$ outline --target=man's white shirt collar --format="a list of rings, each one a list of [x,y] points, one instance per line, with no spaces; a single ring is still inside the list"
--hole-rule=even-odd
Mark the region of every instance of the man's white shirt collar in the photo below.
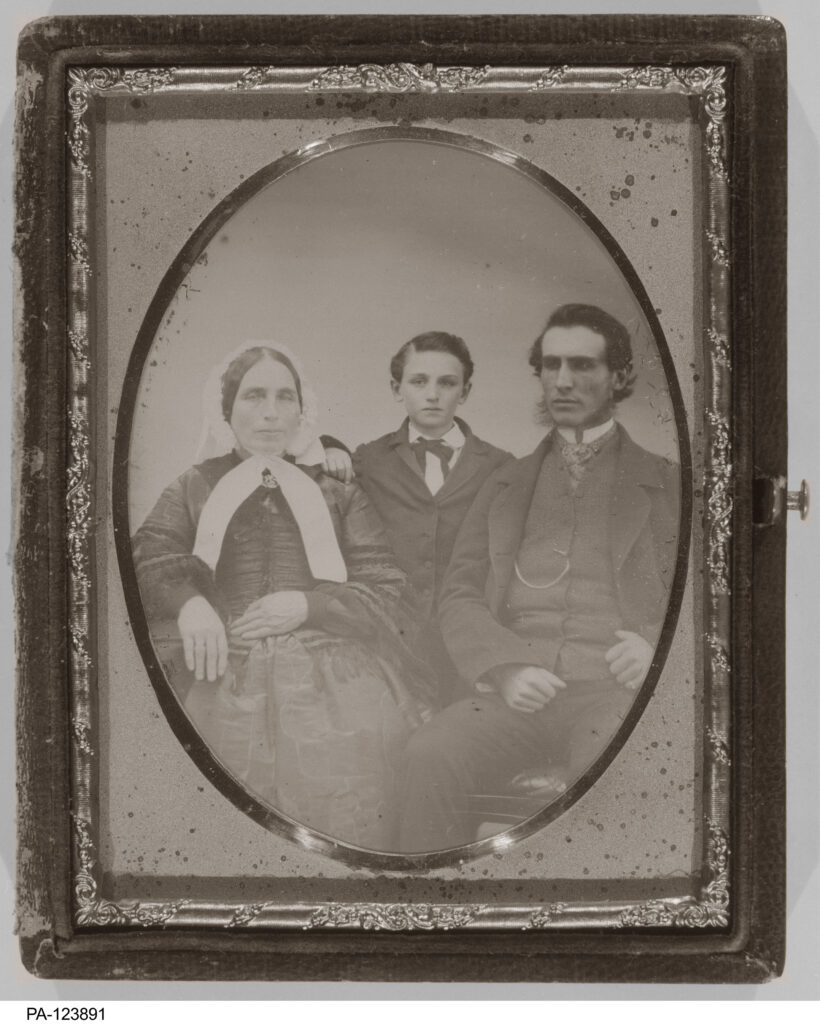
[[[578,443],[584,443],[588,444],[603,436],[614,426],[614,420],[611,418],[604,423],[584,430],[581,442],[576,439],[576,432],[574,428],[566,427],[556,427],[558,433],[568,442],[572,444]]]
[[[454,423],[450,430],[439,439],[450,446],[454,451],[458,451],[465,445],[465,437],[458,424]],[[422,433],[411,423],[409,423],[408,439],[411,444],[421,438],[425,438],[429,440],[435,440]]]

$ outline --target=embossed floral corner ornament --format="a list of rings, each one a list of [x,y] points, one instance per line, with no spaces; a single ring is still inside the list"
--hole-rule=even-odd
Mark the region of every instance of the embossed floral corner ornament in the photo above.
[[[729,891],[728,862],[729,850],[727,838],[721,829],[710,822],[709,831],[708,865],[711,879],[704,888],[700,899],[687,897],[679,901],[667,900],[653,900],[634,906],[622,912],[619,922],[623,927],[684,927],[688,928],[727,927],[729,923]]]
[[[701,67],[646,66],[634,68],[624,75],[618,87],[624,89],[644,88],[663,89],[678,85],[689,94],[703,96],[705,109],[708,119],[706,130],[706,150],[714,172],[721,181],[729,181],[725,158],[725,144],[722,127],[728,104],[726,89],[726,69],[723,65]]]
[[[156,88],[169,85],[175,79],[176,67],[154,68],[149,67],[129,69],[99,66],[88,68],[68,68],[68,104],[71,122],[68,134],[68,147],[77,168],[84,177],[90,177],[91,171],[88,161],[90,137],[90,130],[85,120],[91,96],[98,92],[105,92],[120,86],[132,93],[145,94],[153,92]]]
[[[76,847],[80,863],[74,878],[74,896],[76,903],[75,921],[79,927],[89,926],[104,927],[113,925],[149,928],[163,926],[190,901],[186,899],[165,903],[142,903],[138,902],[116,903],[100,897],[94,873],[94,846],[89,823],[75,814],[73,820],[76,839]]]

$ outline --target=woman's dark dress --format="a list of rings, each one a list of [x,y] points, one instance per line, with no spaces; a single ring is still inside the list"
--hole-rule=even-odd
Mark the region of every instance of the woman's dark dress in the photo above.
[[[404,644],[413,628],[401,609],[406,579],[394,562],[378,517],[357,484],[343,485],[313,468],[305,468],[324,495],[348,572],[348,583],[317,582],[312,576],[295,519],[278,488],[259,487],[236,511],[229,524],[215,573],[192,554],[201,510],[217,481],[240,461],[233,453],[195,466],[167,488],[134,538],[135,566],[153,641],[167,677],[201,736],[232,775],[260,800],[302,824],[352,844],[372,849],[391,850],[396,812],[394,789],[396,765],[409,735],[430,713],[433,684]],[[229,668],[219,682],[197,682],[185,667],[176,620],[182,606],[190,597],[201,593],[221,614],[227,627],[261,596],[285,590],[305,592],[309,615],[303,626],[288,635],[246,642],[230,638]]]

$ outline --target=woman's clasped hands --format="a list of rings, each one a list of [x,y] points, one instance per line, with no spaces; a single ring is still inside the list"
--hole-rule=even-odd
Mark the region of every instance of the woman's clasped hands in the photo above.
[[[306,622],[308,611],[307,597],[302,591],[281,591],[265,595],[252,603],[241,616],[231,624],[231,635],[242,641],[252,641],[291,633]]]
[[[212,605],[200,594],[189,599],[180,610],[177,622],[182,641],[186,667],[193,672],[198,682],[206,679],[212,682],[224,675],[228,659],[228,639],[224,623]],[[240,641],[248,642],[289,633],[301,626],[307,620],[308,608],[306,595],[300,591],[283,591],[266,595],[253,602],[231,625],[230,632],[232,637]]]

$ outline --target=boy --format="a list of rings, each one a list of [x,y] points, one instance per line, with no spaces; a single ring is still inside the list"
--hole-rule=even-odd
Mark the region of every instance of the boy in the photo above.
[[[417,596],[417,607],[426,623],[420,639],[421,652],[439,676],[443,705],[454,696],[453,689],[458,675],[444,647],[437,621],[438,597],[459,528],[476,495],[488,476],[511,455],[477,438],[463,421],[455,418],[455,411],[469,396],[474,365],[464,340],[445,332],[427,332],[406,342],[391,361],[391,388],[396,401],[404,406],[408,418],[396,431],[359,447],[352,458],[356,476],[381,516],[399,564],[408,575]]]

